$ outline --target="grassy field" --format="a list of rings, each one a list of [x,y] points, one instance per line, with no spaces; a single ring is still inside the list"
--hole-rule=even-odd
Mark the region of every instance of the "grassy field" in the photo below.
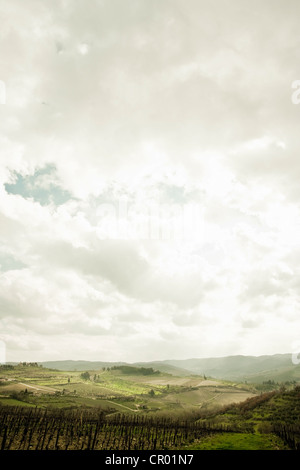
[[[214,436],[209,436],[204,438],[199,442],[185,447],[186,450],[287,450],[288,446],[277,436],[273,434],[263,434],[257,433],[253,434],[249,433],[221,433]]]

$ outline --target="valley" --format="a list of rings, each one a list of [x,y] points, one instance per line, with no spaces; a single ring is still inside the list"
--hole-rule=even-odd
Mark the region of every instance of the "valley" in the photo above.
[[[0,449],[39,450],[97,449],[122,450],[156,450],[160,449],[211,450],[229,449],[236,450],[288,450],[300,447],[300,388],[298,382],[290,377],[285,382],[277,382],[271,370],[266,373],[268,380],[253,382],[223,379],[219,377],[196,374],[182,367],[164,364],[160,370],[153,364],[102,363],[99,368],[87,367],[96,364],[86,363],[86,370],[74,362],[71,370],[65,370],[65,363],[60,369],[36,363],[4,364],[0,366]],[[278,366],[276,373],[281,374]]]

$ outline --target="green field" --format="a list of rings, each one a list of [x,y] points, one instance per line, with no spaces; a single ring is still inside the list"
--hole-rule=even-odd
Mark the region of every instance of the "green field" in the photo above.
[[[253,434],[247,433],[221,433],[211,437],[205,437],[200,442],[186,447],[185,450],[284,450],[288,448],[281,439],[273,434],[269,434],[269,435],[257,433]]]

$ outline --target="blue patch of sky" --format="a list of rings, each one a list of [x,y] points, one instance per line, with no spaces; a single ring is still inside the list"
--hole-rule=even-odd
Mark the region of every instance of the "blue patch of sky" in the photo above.
[[[19,260],[18,260],[12,255],[8,253],[0,253],[0,269],[2,272],[6,272],[12,270],[19,270],[25,268],[26,266],[24,263]]]
[[[10,194],[20,195],[26,199],[30,198],[44,206],[51,204],[54,204],[58,206],[63,204],[72,198],[71,194],[67,191],[61,188],[55,181],[55,174],[56,168],[52,165],[48,165],[43,168],[36,170],[34,174],[24,176],[16,172],[14,174],[14,183],[5,183],[5,190]]]
[[[164,183],[160,183],[158,186],[161,193],[165,199],[171,203],[180,204],[187,202],[187,197],[185,192],[185,188],[183,187],[172,184],[169,185]]]

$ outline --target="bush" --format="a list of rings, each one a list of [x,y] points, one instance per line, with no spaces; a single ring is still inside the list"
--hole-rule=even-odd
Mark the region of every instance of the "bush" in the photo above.
[[[263,434],[268,434],[272,433],[273,429],[273,427],[270,423],[264,422],[266,423],[261,423],[257,428],[258,432],[262,433]]]
[[[80,377],[85,380],[90,380],[90,376],[89,372],[86,371],[86,372],[81,373]]]

